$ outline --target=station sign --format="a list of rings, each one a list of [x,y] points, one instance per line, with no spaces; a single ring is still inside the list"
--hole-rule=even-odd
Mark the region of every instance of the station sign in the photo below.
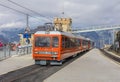
[[[27,33],[24,33],[23,36],[23,38],[31,38],[31,34]]]

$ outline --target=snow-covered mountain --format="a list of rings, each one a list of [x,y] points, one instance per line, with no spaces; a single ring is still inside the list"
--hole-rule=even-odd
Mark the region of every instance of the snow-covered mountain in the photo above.
[[[100,31],[96,32],[92,32],[82,33],[79,34],[85,37],[89,38],[95,42],[95,46],[98,48],[104,47],[102,46],[105,44],[112,44],[113,43],[112,40],[112,36],[111,31]]]
[[[93,32],[81,33],[79,34],[85,37],[89,38],[95,42],[96,43],[96,47],[99,48],[103,46],[103,43],[106,44],[112,43],[112,34],[111,36],[110,31],[101,31],[97,32]],[[12,42],[17,41],[18,43],[19,39],[18,33],[19,35],[19,33],[23,33],[24,31],[24,29],[22,28],[15,28],[3,29],[4,28],[0,29],[0,40],[1,40],[6,43],[8,42]],[[33,32],[39,30],[43,30],[44,27],[42,26],[38,27],[37,28],[32,30]]]
[[[17,41],[18,42],[19,41],[19,37],[18,34],[24,30],[24,29],[19,28],[21,29],[17,28],[19,29],[12,28],[4,29],[6,28],[1,28],[0,31],[0,40],[5,43]]]

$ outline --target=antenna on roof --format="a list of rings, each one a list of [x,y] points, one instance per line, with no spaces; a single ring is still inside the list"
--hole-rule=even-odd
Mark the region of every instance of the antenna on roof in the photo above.
[[[65,13],[65,10],[64,5],[65,5],[63,1],[63,7],[61,15],[62,13],[62,17],[64,17]]]

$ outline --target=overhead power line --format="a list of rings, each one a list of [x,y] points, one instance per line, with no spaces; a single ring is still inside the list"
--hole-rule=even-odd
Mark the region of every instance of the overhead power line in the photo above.
[[[12,10],[25,15],[27,14],[23,12],[16,9],[14,9],[5,5],[4,5],[0,3],[0,6],[2,6]]]
[[[10,9],[16,12],[20,13],[24,15],[27,15],[27,13],[25,13],[16,9],[9,7],[0,3],[0,6]],[[42,20],[40,18],[33,16],[29,14],[28,13],[29,16],[35,18],[39,20]]]
[[[38,15],[47,19],[51,21],[51,19],[46,16],[43,15],[33,10],[23,6],[17,3],[12,1],[13,0],[7,0],[10,2],[16,5],[25,9]]]

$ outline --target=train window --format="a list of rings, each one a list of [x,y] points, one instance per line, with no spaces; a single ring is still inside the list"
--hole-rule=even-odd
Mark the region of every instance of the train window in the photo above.
[[[83,43],[84,46],[88,45],[88,41],[84,40]]]
[[[79,48],[80,44],[80,40],[78,39],[76,39],[76,46],[78,46]]]
[[[85,46],[85,40],[83,40],[82,43],[83,46]]]
[[[65,39],[66,38],[62,37],[62,48],[65,48]]]
[[[79,42],[79,46],[82,46],[82,43],[81,45],[82,41],[80,38]]]
[[[72,38],[70,40],[71,47],[75,47],[75,40],[76,39]]]
[[[65,48],[67,48],[67,44],[68,40],[67,42],[67,37],[65,37]]]
[[[38,47],[50,47],[50,37],[36,37],[35,40],[35,46]]]
[[[70,48],[71,47],[70,38],[68,38],[67,41],[67,48]]]
[[[65,37],[65,48],[70,48],[70,39],[67,37]]]
[[[52,40],[52,46],[54,47],[58,47],[59,41],[58,37],[53,37]]]

